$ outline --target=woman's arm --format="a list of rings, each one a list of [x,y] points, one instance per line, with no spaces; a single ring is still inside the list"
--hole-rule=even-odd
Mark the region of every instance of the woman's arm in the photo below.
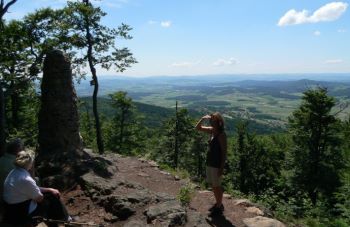
[[[40,191],[43,193],[50,193],[57,197],[60,197],[60,193],[57,189],[51,188],[40,187]]]
[[[56,189],[51,188],[39,187],[41,193],[50,193],[57,197],[58,199],[60,196],[60,192]],[[38,203],[42,202],[44,198],[43,194],[39,195],[32,200],[36,201]]]
[[[203,120],[208,119],[212,118],[211,117],[210,115],[206,115],[202,117],[197,123],[195,127],[198,131],[202,131],[208,133],[212,133],[212,130],[213,128],[209,126],[203,126],[202,124]]]
[[[40,195],[33,199],[35,202],[39,203],[43,201],[44,197],[43,195]]]
[[[218,138],[220,144],[221,150],[221,161],[219,170],[218,174],[220,177],[223,173],[224,168],[226,160],[227,154],[227,138],[225,133],[221,133]]]

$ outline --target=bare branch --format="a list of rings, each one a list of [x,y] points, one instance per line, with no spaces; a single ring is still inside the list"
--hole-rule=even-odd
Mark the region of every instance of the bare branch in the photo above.
[[[10,6],[14,4],[17,0],[13,0],[9,1],[4,7],[4,0],[1,0],[0,9],[0,19],[1,21],[4,15],[8,10]]]

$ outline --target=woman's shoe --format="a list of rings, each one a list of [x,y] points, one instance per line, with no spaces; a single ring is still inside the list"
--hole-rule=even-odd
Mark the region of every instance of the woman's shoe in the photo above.
[[[208,211],[212,212],[216,207],[216,204],[215,204],[209,208]]]
[[[209,216],[213,216],[222,215],[224,211],[224,206],[222,204],[218,207],[216,206],[215,205],[211,211],[211,214],[210,212]]]

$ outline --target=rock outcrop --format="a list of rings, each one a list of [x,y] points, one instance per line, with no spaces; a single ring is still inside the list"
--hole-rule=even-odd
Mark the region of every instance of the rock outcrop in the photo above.
[[[154,220],[158,220],[163,222],[165,226],[181,226],[185,224],[186,222],[186,213],[185,208],[180,205],[178,201],[174,200],[171,200],[154,205],[145,210],[144,214],[146,215],[148,223],[152,223]]]
[[[89,152],[92,158],[103,164],[98,169],[106,174],[100,175],[92,169],[91,171],[81,176],[80,183],[83,188],[83,193],[87,196],[97,205],[103,209],[93,214],[96,219],[96,214],[103,217],[103,224],[107,224],[113,226],[126,226],[124,227],[139,226],[162,226],[210,227],[208,226],[263,227],[283,227],[284,225],[280,222],[271,218],[269,212],[256,204],[244,199],[236,199],[226,194],[224,196],[225,211],[223,215],[212,217],[208,216],[208,208],[214,203],[213,193],[209,191],[195,191],[191,201],[189,205],[185,207],[178,201],[177,196],[181,188],[189,184],[188,180],[181,179],[177,181],[174,176],[166,172],[159,170],[157,165],[153,162],[132,157],[123,157],[118,155],[110,154],[102,156]],[[91,214],[87,209],[96,211],[101,208],[84,207],[76,201],[83,201],[80,193],[71,199],[73,202],[69,204],[74,206],[74,200],[77,204],[75,209],[77,215],[85,213],[87,214],[81,218],[86,222],[91,220]]]
[[[113,223],[127,220],[130,221],[124,224],[127,226],[137,225],[144,226],[151,224],[158,223],[162,226],[180,226],[186,224],[186,209],[179,203],[175,197],[165,193],[156,193],[135,182],[120,178],[115,177],[107,178],[101,177],[92,171],[81,176],[81,181],[86,193],[90,196],[93,201],[103,207],[104,207],[105,211],[114,215],[106,221]],[[138,211],[142,218],[137,220],[130,220]],[[145,177],[139,174],[136,176]],[[107,170],[111,166],[106,166]]]
[[[257,216],[253,218],[249,218],[243,219],[243,221],[246,226],[247,227],[285,227],[285,225],[279,221],[274,219],[269,218],[260,216]]]
[[[73,85],[71,65],[69,60],[62,51],[55,50],[48,53],[44,62],[43,76],[41,86],[41,105],[39,115],[39,155],[37,159],[37,164],[39,164],[39,172],[44,184],[61,188],[72,184],[77,176],[81,174],[81,169],[76,167],[80,165],[80,161],[83,157],[82,141],[79,134],[79,120],[77,104],[77,96]]]

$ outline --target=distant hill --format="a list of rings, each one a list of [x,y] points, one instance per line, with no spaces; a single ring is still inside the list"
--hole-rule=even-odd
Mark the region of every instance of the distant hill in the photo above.
[[[136,96],[151,94],[162,89],[184,89],[201,88],[205,89],[218,87],[232,87],[249,88],[253,87],[266,88],[278,88],[287,92],[299,92],[304,90],[311,86],[325,86],[332,89],[333,88],[342,85],[350,86],[350,74],[331,74],[291,75],[288,74],[284,75],[221,75],[199,76],[155,77],[147,77],[143,78],[131,77],[103,76],[99,78],[100,87],[99,94],[101,97],[119,90],[124,90]],[[76,84],[76,89],[79,96],[89,96],[92,94],[93,88],[88,80],[82,80],[80,84]]]
[[[302,94],[305,90],[319,86],[327,88],[330,95],[335,97],[338,103],[350,103],[350,75],[317,74],[312,76],[316,78],[329,79],[333,76],[333,80],[328,81],[324,80],[296,79],[303,75],[255,75],[232,75],[178,77],[157,77],[141,78],[119,77],[100,77],[99,106],[101,113],[108,117],[112,117],[114,110],[110,107],[107,95],[121,90],[128,92],[128,96],[132,98],[137,108],[145,117],[145,122],[148,127],[159,127],[164,120],[175,114],[175,104],[176,100],[182,108],[187,108],[194,119],[202,115],[218,111],[225,115],[228,131],[233,132],[237,121],[243,119],[251,122],[251,129],[260,133],[269,133],[284,130],[289,116],[299,106]],[[82,81],[80,85],[76,85],[77,92],[81,99],[90,102],[93,87],[86,81]],[[337,116],[345,119],[350,113],[350,106]]]
[[[161,127],[163,122],[175,115],[175,108],[168,108],[147,104],[138,102],[134,102],[137,110],[144,118],[145,126],[153,129]],[[249,126],[249,130],[261,134],[268,134],[282,131],[285,129],[283,125],[277,124],[267,124],[261,121],[247,120],[250,122]],[[110,106],[111,102],[109,98],[98,98],[99,113],[109,119],[111,119],[115,113],[115,110]],[[243,120],[242,117],[238,116],[234,118],[226,116],[225,119],[226,128],[229,134],[233,134],[235,132],[237,123]],[[79,111],[82,112],[86,112],[87,109],[92,116],[92,102],[91,98],[87,97],[81,97],[80,100],[84,102],[86,106],[81,105]],[[195,119],[198,119],[205,114],[209,112],[201,112],[194,109],[188,109],[190,116]]]

